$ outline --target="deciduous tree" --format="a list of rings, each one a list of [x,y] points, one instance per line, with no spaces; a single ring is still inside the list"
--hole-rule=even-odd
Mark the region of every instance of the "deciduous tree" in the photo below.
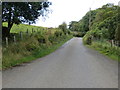
[[[51,2],[46,1],[44,2],[3,2],[2,5],[2,22],[8,22],[7,30],[3,30],[3,33],[7,35],[9,35],[11,29],[13,25],[14,24],[27,23],[31,24],[36,22],[34,21],[39,18],[38,17],[42,15],[43,16],[45,16],[49,10],[48,8],[51,4]]]

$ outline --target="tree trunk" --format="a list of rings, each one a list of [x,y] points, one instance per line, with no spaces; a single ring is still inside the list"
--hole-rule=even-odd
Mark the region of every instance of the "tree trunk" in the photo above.
[[[10,31],[13,25],[13,22],[10,22],[10,25],[8,22],[8,34],[10,34]]]
[[[8,36],[10,33],[10,28],[11,30],[13,23],[12,25],[11,15],[12,17],[11,12],[12,9],[10,7],[9,11],[9,15],[8,22]]]
[[[11,7],[9,8],[9,12],[8,25],[6,32],[5,30],[6,36],[9,36],[10,35],[10,31],[13,25],[12,18],[11,20],[12,15],[11,11],[12,11]]]
[[[9,7],[9,12],[8,25],[7,27],[3,27],[3,28],[2,32],[3,36],[8,37],[10,36],[10,31],[13,25],[13,22],[11,17],[12,17],[11,11],[13,10],[10,8]]]
[[[10,31],[13,25],[13,23],[11,23],[10,26],[6,27],[2,27],[2,36],[5,37],[9,37],[10,35]]]

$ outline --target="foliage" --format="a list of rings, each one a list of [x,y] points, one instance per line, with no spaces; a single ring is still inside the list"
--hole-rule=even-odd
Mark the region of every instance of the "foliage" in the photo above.
[[[119,23],[116,29],[115,38],[118,42],[118,46],[120,46],[120,25]]]
[[[91,33],[90,35],[92,35],[93,39],[96,40],[96,39],[99,39],[100,40],[100,39],[113,40],[115,41],[116,40],[116,36],[120,36],[120,34],[119,33],[116,33],[116,34],[119,34],[119,35],[115,35],[115,32],[118,32],[118,30],[116,28],[117,27],[117,23],[119,23],[119,22],[117,22],[118,21],[118,16],[120,12],[117,12],[117,7],[118,9],[120,8],[118,6],[115,6],[110,4],[105,5],[101,8],[91,11],[93,13],[94,12],[94,14],[91,14],[91,17],[94,17],[91,22],[92,24],[91,23],[89,28],[90,30],[87,31]],[[88,14],[89,12],[83,17],[83,19],[82,20],[84,20],[84,17],[88,17]],[[84,25],[85,23],[81,22],[81,25]],[[86,31],[86,28],[84,27],[84,31]],[[86,38],[88,36],[89,37],[89,35],[85,35]],[[87,23],[89,23],[89,21],[87,20]],[[88,26],[88,24],[86,24]],[[110,5],[110,8],[109,5]],[[88,33],[85,33],[88,34]]]
[[[45,16],[49,11],[49,9],[47,9],[51,3],[47,1],[43,2],[3,2],[2,5],[2,22],[8,22],[8,25],[6,30],[3,30],[3,35],[7,34],[5,35],[8,35],[9,34],[11,29],[13,25],[14,24],[27,23],[31,24],[36,22],[34,21],[39,18],[38,17],[42,15],[43,16]]]
[[[94,11],[90,11],[87,13],[86,14],[81,20],[77,22],[78,21],[71,21],[69,25],[69,29],[72,31],[76,31],[81,33],[78,34],[82,34],[79,36],[84,36],[85,35],[87,31],[89,31],[90,28],[89,28],[93,23],[92,24],[93,20],[94,22],[95,16],[97,12],[96,10],[92,10]]]
[[[95,49],[99,51],[101,53],[109,57],[114,60],[120,61],[119,57],[120,59],[120,48],[118,47],[111,47],[110,43],[105,41],[104,42],[98,41],[96,42],[92,42],[92,45],[90,47]]]
[[[73,37],[71,36],[73,35],[64,35],[62,31],[60,29],[54,28],[56,29],[52,28],[54,29],[44,30],[39,31],[39,32],[28,35],[27,36],[25,32],[24,35],[25,33],[23,40],[20,40],[15,43],[13,42],[9,42],[9,46],[7,48],[4,44],[3,47],[3,66],[2,64],[3,68],[3,69],[18,65],[22,63],[28,62],[36,59],[46,55],[52,52],[58,48],[68,40]],[[19,37],[19,33],[17,33],[15,34],[18,39]],[[28,28],[32,27],[34,26],[31,26]],[[25,24],[24,28],[26,26]],[[51,30],[51,34],[50,32]],[[41,32],[42,31],[42,34]]]
[[[59,24],[59,29],[61,29],[64,33],[65,34],[69,33],[68,32],[67,25],[64,21],[60,26]]]
[[[71,23],[70,21],[69,28],[71,31],[78,31],[79,30],[79,26],[78,22],[74,21],[72,21]]]
[[[63,32],[61,31],[56,31],[55,34],[56,37],[59,37],[63,35]]]
[[[120,8],[119,6],[115,6],[112,4],[107,4],[102,7],[103,8],[98,8],[98,9],[91,11],[96,13],[92,16],[92,13],[91,16],[92,18],[94,15],[94,19],[92,19],[91,24],[87,19],[87,24],[86,24],[88,28],[88,23],[90,24],[89,26],[89,30],[88,30],[83,38],[83,40],[84,44],[88,45],[90,47],[94,48],[104,54],[110,57],[110,58],[118,60],[120,57],[120,53],[119,55],[120,47],[119,49],[120,45]],[[81,21],[84,20],[84,17],[88,17],[88,15],[86,14]],[[80,22],[80,25],[84,25],[86,23]],[[86,29],[84,26],[83,30],[86,31]]]
[[[83,43],[86,44],[91,45],[92,41],[92,38],[91,33],[93,32],[88,31],[90,32],[87,32],[85,36],[83,38]]]
[[[84,35],[84,33],[82,32],[74,32],[73,36],[78,37],[83,37]]]

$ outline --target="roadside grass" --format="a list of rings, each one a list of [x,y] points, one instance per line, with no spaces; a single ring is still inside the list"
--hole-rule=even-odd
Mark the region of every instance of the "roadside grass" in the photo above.
[[[115,46],[111,47],[111,45],[110,44],[106,42],[94,41],[93,41],[91,45],[85,45],[88,47],[96,50],[100,52],[99,53],[103,54],[112,59],[113,60],[119,61],[120,63],[120,48]]]
[[[26,38],[23,40],[16,43],[12,43],[8,46],[10,47],[3,47],[3,53],[2,64],[2,68],[3,70],[14,66],[19,65],[23,63],[29,62],[41,57],[42,57],[49,54],[57,49],[67,41],[72,38],[72,35],[64,35],[64,34],[61,36],[55,36],[55,32],[54,34],[49,34],[49,32],[45,33],[44,35],[40,35],[42,34],[40,33],[35,34],[28,38]]]
[[[22,63],[26,63],[49,54],[57,49],[67,41],[73,37],[72,34],[66,35],[64,33],[61,29],[55,28],[50,28],[35,26],[23,24],[16,25],[14,24],[11,30],[11,34],[9,38],[8,36],[8,42],[9,44],[7,48],[5,39],[3,39],[2,46],[2,66],[0,66],[0,70],[5,69],[22,64]],[[5,22],[4,21],[3,26],[7,26],[7,23]],[[22,35],[22,39],[20,35],[21,30],[23,32]],[[14,42],[14,35],[16,38],[16,42]],[[29,33],[25,33],[27,32],[27,29]],[[35,32],[32,31],[34,30]]]

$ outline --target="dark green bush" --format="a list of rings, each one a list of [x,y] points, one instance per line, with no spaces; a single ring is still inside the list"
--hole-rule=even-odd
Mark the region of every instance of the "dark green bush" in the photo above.
[[[50,35],[48,38],[48,39],[52,44],[55,40],[55,36],[54,35]]]
[[[54,33],[56,37],[62,36],[62,31],[57,31]]]
[[[68,32],[69,36],[71,33],[71,31],[69,29]]]
[[[83,32],[79,32],[73,35],[76,37],[83,37],[85,34]]]
[[[85,36],[83,38],[83,43],[86,44],[91,45],[92,43],[92,38],[91,31],[87,32]]]
[[[38,39],[39,43],[46,43],[45,37],[41,37],[39,38]]]

